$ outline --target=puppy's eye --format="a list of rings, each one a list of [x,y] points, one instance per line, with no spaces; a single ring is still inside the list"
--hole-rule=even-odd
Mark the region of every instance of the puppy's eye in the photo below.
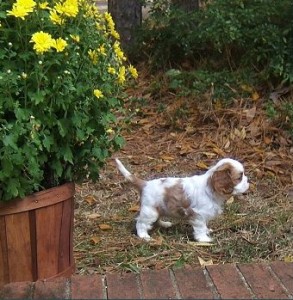
[[[243,173],[241,173],[237,179],[238,180],[240,180],[241,182],[243,175]]]

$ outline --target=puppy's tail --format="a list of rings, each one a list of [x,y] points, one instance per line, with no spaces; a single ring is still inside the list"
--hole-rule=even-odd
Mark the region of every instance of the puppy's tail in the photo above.
[[[129,181],[140,191],[142,191],[143,187],[146,185],[146,181],[142,180],[143,179],[138,178],[129,172],[124,166],[120,160],[116,158],[115,160],[116,162],[117,167],[124,177]]]

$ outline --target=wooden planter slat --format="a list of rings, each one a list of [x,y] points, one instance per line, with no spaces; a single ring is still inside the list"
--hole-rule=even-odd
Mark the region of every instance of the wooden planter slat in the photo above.
[[[9,275],[8,268],[5,266],[8,266],[8,262],[7,245],[6,241],[7,241],[6,231],[5,218],[6,217],[0,217],[0,282],[9,282]]]
[[[45,278],[49,277],[54,274],[58,273],[59,246],[60,240],[60,234],[62,211],[62,203],[59,203],[46,208],[40,208],[36,213],[36,221],[38,248],[37,252],[38,260],[38,274],[41,278]]]
[[[14,201],[15,207],[9,202],[6,206],[0,203],[0,286],[6,283],[20,281],[35,281],[41,279],[49,279],[62,276],[69,276],[73,273],[75,268],[73,254],[73,240],[74,196],[74,184],[70,183],[44,192],[39,192],[20,201]],[[50,198],[56,196],[57,199]],[[24,209],[23,213],[20,209]]]
[[[60,271],[65,269],[69,264],[70,266],[73,260],[72,255],[73,255],[71,249],[73,249],[72,238],[64,228],[72,227],[73,226],[72,221],[72,214],[69,213],[73,210],[72,204],[73,204],[70,200],[68,201],[63,201],[62,220],[63,223],[61,227],[60,237],[60,241],[64,241],[60,243],[59,254],[59,260],[58,264],[59,268],[59,273]],[[71,253],[68,256],[67,253]]]
[[[9,215],[5,217],[7,238],[8,263],[9,269],[9,277],[10,281],[16,281],[30,280],[33,276],[31,266],[32,261],[31,250],[31,242],[29,224],[30,226],[29,218],[29,214],[30,213],[26,212],[21,214],[15,215]]]

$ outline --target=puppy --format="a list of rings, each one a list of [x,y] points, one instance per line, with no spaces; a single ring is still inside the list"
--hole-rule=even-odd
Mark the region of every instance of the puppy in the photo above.
[[[119,159],[115,159],[118,169],[124,176],[128,180],[137,188],[140,193],[141,199],[141,206],[139,215],[136,219],[136,226],[137,234],[141,239],[150,240],[148,232],[156,221],[162,226],[168,228],[173,224],[159,219],[164,216],[182,218],[186,218],[193,228],[194,238],[200,242],[211,242],[210,231],[207,226],[208,222],[215,217],[223,212],[224,203],[233,195],[241,194],[247,191],[249,187],[248,180],[244,173],[244,166],[239,162],[230,158],[226,158],[219,161],[216,165],[212,167],[203,175],[196,175],[191,177],[177,178],[169,177],[145,181],[131,174],[124,166]]]

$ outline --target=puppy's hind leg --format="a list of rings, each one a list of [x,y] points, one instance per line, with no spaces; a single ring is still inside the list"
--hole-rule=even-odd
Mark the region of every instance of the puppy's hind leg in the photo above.
[[[167,221],[164,221],[160,219],[159,218],[158,223],[159,225],[164,228],[170,228],[173,224],[171,222]]]
[[[148,241],[152,238],[150,236],[147,231],[152,229],[153,225],[157,220],[159,215],[156,209],[155,209],[151,207],[143,206],[138,217],[135,219],[137,220],[136,225],[137,235],[141,238]]]

